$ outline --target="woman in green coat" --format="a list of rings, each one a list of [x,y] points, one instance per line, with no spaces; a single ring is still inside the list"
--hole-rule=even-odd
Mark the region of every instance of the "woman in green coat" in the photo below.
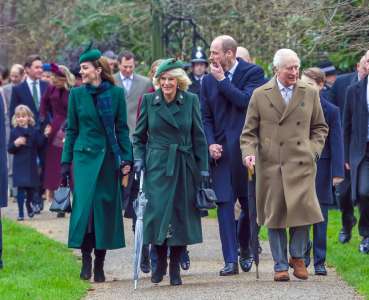
[[[73,195],[73,204],[70,222],[68,246],[72,248],[80,248],[82,253],[82,260],[81,279],[89,280],[92,275],[92,259],[91,255],[93,248],[95,253],[94,270],[94,282],[105,282],[103,267],[106,250],[125,247],[121,202],[121,176],[129,173],[132,160],[132,148],[130,143],[125,100],[123,90],[115,85],[108,63],[98,49],[90,49],[91,45],[80,57],[80,63],[83,85],[70,91],[67,121],[66,137],[62,155],[62,174],[65,181],[70,175],[71,163],[73,163],[74,186]]]
[[[174,59],[169,59],[162,62],[158,68],[154,80],[156,85],[160,87],[155,93],[144,95],[142,103],[141,111],[133,138],[135,163],[134,169],[137,174],[144,169],[144,191],[148,201],[143,221],[144,225],[144,244],[150,244],[155,245],[158,256],[158,264],[152,274],[151,280],[154,284],[161,282],[167,268],[167,250],[170,246],[170,257],[169,272],[171,285],[182,285],[180,274],[180,255],[186,245],[202,243],[202,236],[200,212],[195,206],[197,188],[202,180],[208,181],[208,150],[202,127],[199,101],[196,95],[186,92],[190,81],[183,69],[183,63]]]

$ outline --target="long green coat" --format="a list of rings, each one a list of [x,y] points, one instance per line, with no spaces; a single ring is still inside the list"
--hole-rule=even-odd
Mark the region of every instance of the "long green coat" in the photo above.
[[[89,223],[90,212],[93,212],[94,227],[96,238],[96,249],[117,249],[125,246],[122,218],[120,176],[114,166],[114,156],[110,146],[103,126],[92,98],[84,86],[71,89],[69,100],[67,122],[66,137],[62,157],[62,163],[73,163],[74,187],[72,212],[70,221],[68,246],[72,248],[80,248]],[[113,112],[116,122],[116,134],[118,142],[121,147],[124,160],[132,161],[132,149],[129,138],[129,130],[127,124],[127,114],[123,89],[115,86],[111,88]]]
[[[133,136],[134,152],[135,159],[145,159],[144,191],[148,201],[144,217],[144,244],[150,243],[160,245],[166,241],[169,246],[194,244],[202,242],[202,236],[200,212],[195,208],[195,198],[200,177],[200,171],[208,171],[208,152],[200,115],[199,101],[196,95],[188,92],[178,91],[175,100],[169,104],[165,102],[160,89],[154,93],[144,95],[142,103],[141,113]]]

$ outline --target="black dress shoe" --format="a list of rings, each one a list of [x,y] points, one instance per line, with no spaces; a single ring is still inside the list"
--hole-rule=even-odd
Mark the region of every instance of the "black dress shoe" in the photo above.
[[[141,263],[140,266],[142,272],[144,273],[148,273],[152,270],[151,269],[149,254],[149,247],[148,245],[144,245],[142,249]]]
[[[228,276],[235,275],[239,274],[238,263],[226,263],[224,267],[219,273],[220,276]]]
[[[351,236],[352,228],[356,225],[357,221],[356,217],[355,216],[352,222],[351,226],[346,227],[342,228],[340,232],[339,233],[339,242],[343,244],[346,243],[347,243],[351,240]]]
[[[315,275],[325,276],[327,275],[327,271],[324,265],[325,264],[320,264],[322,265],[318,265],[314,267],[315,269]]]
[[[183,271],[184,270],[189,270],[190,266],[190,262],[189,251],[185,250],[184,250],[181,255],[180,261],[180,265]]]
[[[369,237],[366,237],[365,239],[364,237],[359,246],[359,251],[364,254],[369,254]]]

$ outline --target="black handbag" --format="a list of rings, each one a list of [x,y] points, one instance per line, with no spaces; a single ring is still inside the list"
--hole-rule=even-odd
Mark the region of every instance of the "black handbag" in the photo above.
[[[67,182],[66,186],[59,186],[59,187],[54,193],[54,197],[53,197],[51,205],[49,209],[50,211],[58,213],[70,213],[72,210],[70,196],[71,198],[71,191],[69,183],[69,181],[67,178]]]
[[[217,197],[213,189],[208,186],[208,184],[206,184],[202,183],[202,185],[199,189],[196,196],[196,201],[195,205],[197,209],[202,210],[202,211],[216,208]]]

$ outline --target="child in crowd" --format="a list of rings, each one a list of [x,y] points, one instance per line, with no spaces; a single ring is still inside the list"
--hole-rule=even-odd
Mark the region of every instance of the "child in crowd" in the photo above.
[[[12,120],[13,129],[11,131],[8,146],[8,152],[14,155],[13,170],[13,185],[18,188],[17,201],[19,209],[18,221],[24,221],[24,203],[26,197],[26,206],[28,217],[31,218],[35,215],[31,205],[34,194],[40,185],[39,173],[37,161],[37,149],[45,142],[46,138],[35,127],[34,115],[28,107],[24,105],[20,105],[16,107]]]

